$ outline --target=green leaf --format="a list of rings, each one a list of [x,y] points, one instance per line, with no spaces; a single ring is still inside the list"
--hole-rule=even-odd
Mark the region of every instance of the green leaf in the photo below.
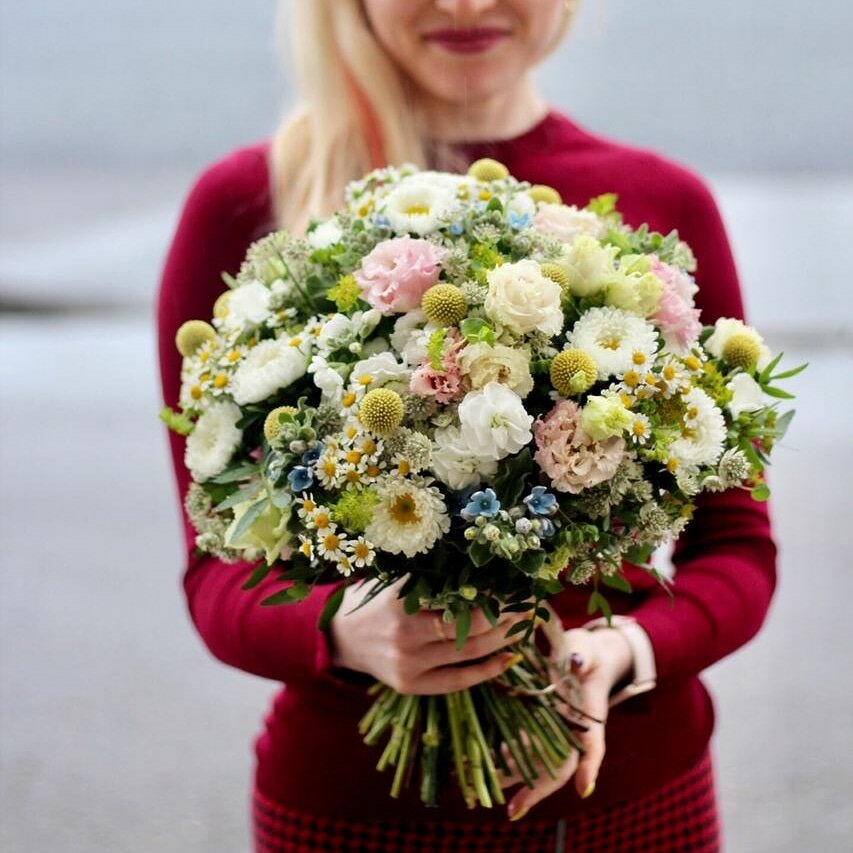
[[[485,600],[481,603],[480,608],[492,627],[496,627],[498,623],[498,616],[492,603],[488,600]]]
[[[587,210],[601,217],[605,217],[616,210],[616,205],[618,198],[618,194],[614,193],[605,193],[591,199],[586,206]]]
[[[178,434],[183,436],[187,436],[193,431],[195,424],[185,414],[177,412],[168,406],[164,406],[161,410],[159,414],[160,419],[166,424],[169,429]]]
[[[232,508],[238,504],[252,499],[258,495],[263,488],[263,482],[253,482],[237,490],[215,506],[215,510],[219,511]]]
[[[254,569],[250,577],[241,587],[242,590],[248,590],[257,586],[269,573],[272,569],[272,566],[262,562]]]
[[[795,395],[778,388],[768,386],[764,386],[762,390],[770,396],[780,399],[794,399]]]
[[[488,545],[483,543],[473,542],[468,549],[468,556],[475,567],[480,567],[486,564],[494,557]]]
[[[485,343],[489,345],[493,345],[495,341],[495,334],[494,330],[487,322],[480,318],[466,318],[459,324],[460,331],[468,343]]]
[[[239,480],[244,479],[258,472],[257,465],[243,464],[233,468],[227,469],[222,473],[215,477],[211,478],[210,482],[221,484],[225,484],[235,482]]]
[[[777,440],[782,439],[785,435],[790,424],[795,414],[795,410],[789,410],[777,419],[777,421],[771,433]]]
[[[263,512],[269,503],[268,498],[265,497],[251,506],[247,510],[241,517],[228,540],[231,543],[239,540]]]
[[[528,550],[521,555],[515,563],[516,567],[521,571],[528,575],[534,576],[538,573],[545,561],[545,552],[541,550]]]
[[[612,617],[612,610],[609,603],[603,595],[596,590],[591,593],[587,608],[588,615],[594,615],[599,609],[609,622]]]
[[[634,565],[641,566],[646,566],[654,549],[650,546],[634,546],[627,551],[625,555],[626,561]]]
[[[318,630],[325,631],[329,629],[332,620],[340,608],[344,598],[346,586],[342,584],[329,596],[321,612],[318,622]]]
[[[759,383],[763,385],[769,381],[775,368],[781,360],[784,354],[780,352],[763,370],[759,376]]]
[[[465,608],[456,614],[456,649],[461,651],[469,635],[471,626],[471,609]]]
[[[761,483],[752,489],[750,494],[753,499],[759,502],[763,502],[769,499],[771,492],[768,486],[764,483]]]
[[[525,620],[518,623],[511,628],[507,632],[505,636],[508,637],[523,633],[532,627],[533,623],[532,620]]]
[[[283,604],[293,603],[294,599],[290,595],[290,589],[288,588],[276,593],[264,599],[259,603],[263,606],[275,606]]]
[[[602,575],[601,580],[607,586],[629,595],[632,591],[632,587],[626,578],[618,574],[612,575]]]
[[[500,200],[497,196],[493,196],[488,203],[486,209],[488,211],[494,211],[503,212],[503,205]]]
[[[790,378],[797,375],[806,369],[809,365],[809,363],[805,363],[792,369],[771,376],[768,381],[775,381]]]

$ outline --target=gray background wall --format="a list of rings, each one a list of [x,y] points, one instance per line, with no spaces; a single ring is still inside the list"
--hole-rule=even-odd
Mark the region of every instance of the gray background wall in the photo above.
[[[251,740],[275,685],[227,669],[210,660],[190,628],[181,599],[178,530],[163,435],[155,419],[158,403],[150,309],[162,258],[188,183],[207,162],[235,146],[268,134],[292,94],[275,65],[269,0],[128,0],[0,1],[0,518],[0,847],[17,851],[247,851],[246,808]],[[853,373],[853,300],[848,280],[853,261],[853,164],[851,160],[853,6],[841,0],[691,3],[584,0],[573,37],[539,74],[552,102],[598,132],[657,148],[705,173],[717,194],[736,253],[752,318],[793,364],[807,358],[813,366],[794,383],[799,413],[773,467],[774,511],[781,551],[781,585],[760,638],[707,673],[720,709],[715,746],[730,851],[843,851],[853,834],[848,800],[853,789],[849,602],[853,599],[850,477],[853,427],[848,380]]]

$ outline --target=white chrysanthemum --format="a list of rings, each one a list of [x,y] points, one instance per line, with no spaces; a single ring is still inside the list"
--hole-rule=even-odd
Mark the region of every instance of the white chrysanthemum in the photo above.
[[[561,304],[562,291],[559,284],[542,274],[539,264],[529,258],[513,263],[503,264],[489,271],[487,277],[489,288],[485,298],[484,307],[486,314],[493,320],[517,334],[523,335],[538,331],[550,336],[556,335],[562,330],[564,320]]]
[[[753,377],[745,373],[739,373],[731,379],[727,386],[733,395],[728,407],[733,417],[737,418],[741,413],[759,410],[765,406],[764,396],[760,385]]]
[[[289,339],[281,338],[276,340],[266,340],[255,346],[232,376],[232,394],[236,402],[241,405],[263,401],[303,376],[307,368],[306,344],[292,345]]]
[[[356,363],[353,368],[349,381],[351,386],[360,386],[366,389],[371,388],[383,387],[389,383],[399,383],[407,387],[411,373],[407,365],[398,363],[392,352],[384,351]]]
[[[260,282],[255,281],[231,291],[227,304],[227,314],[219,321],[223,330],[231,332],[242,332],[249,327],[263,324],[268,317],[271,294],[270,290]]]
[[[704,346],[706,350],[716,357],[722,357],[726,344],[733,335],[743,334],[750,338],[758,346],[759,356],[757,362],[757,366],[760,371],[769,364],[772,358],[770,351],[757,331],[736,318],[718,318],[715,324],[714,331],[706,340]]]
[[[682,398],[686,407],[682,436],[675,440],[669,448],[669,452],[678,462],[680,467],[711,465],[716,463],[723,451],[726,435],[726,427],[723,415],[710,396],[703,389],[693,388]]]
[[[474,453],[462,436],[458,427],[452,426],[435,431],[432,453],[432,469],[438,479],[450,488],[457,491],[478,485],[486,478],[493,476],[497,470],[497,461]]]
[[[340,241],[343,235],[341,228],[334,219],[329,219],[320,224],[307,235],[307,240],[312,247],[323,249],[327,248]]]
[[[441,218],[450,214],[458,208],[459,204],[453,189],[448,186],[432,181],[411,179],[403,182],[386,197],[383,211],[395,233],[423,235],[435,230]]]
[[[416,554],[428,552],[439,538],[449,531],[450,521],[441,492],[427,480],[419,482],[388,477],[375,487],[380,500],[374,509],[373,517],[364,534],[378,549],[395,554],[401,553],[410,558]]]
[[[657,348],[656,330],[641,318],[620,309],[608,306],[589,309],[576,323],[567,337],[570,346],[588,354],[596,363],[599,381],[633,370],[635,353],[642,353],[650,364]]]
[[[228,400],[211,404],[200,417],[186,443],[185,462],[195,481],[202,482],[221,473],[226,467],[242,439],[242,431],[236,426],[242,416],[239,408]]]
[[[458,412],[461,436],[475,455],[496,460],[518,452],[533,439],[531,428],[534,419],[525,409],[523,403],[516,393],[500,383],[490,382],[480,390],[468,393],[459,405]]]

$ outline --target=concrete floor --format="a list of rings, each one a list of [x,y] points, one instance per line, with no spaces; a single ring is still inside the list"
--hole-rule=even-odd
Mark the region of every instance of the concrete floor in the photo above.
[[[209,658],[190,628],[179,587],[180,549],[164,436],[156,420],[158,401],[151,328],[146,315],[137,313],[3,317],[0,321],[0,497],[2,504],[0,599],[0,848],[14,852],[230,853],[248,849],[246,808],[252,739],[274,685],[223,667]],[[836,205],[846,184],[800,196],[803,227],[770,230],[759,215],[793,194],[781,184],[722,189],[756,321],[773,327],[792,364],[808,358],[812,368],[796,382],[798,416],[773,466],[774,514],[781,547],[781,584],[769,620],[756,641],[709,671],[720,717],[715,743],[728,848],[736,853],[791,853],[846,850],[853,835],[853,733],[850,726],[852,621],[846,607],[853,600],[851,467],[853,419],[847,382],[853,373],[852,301],[840,275],[851,268],[849,233],[851,203]],[[823,244],[848,254],[816,260],[804,254],[816,232],[830,224]],[[804,299],[803,285],[824,301]],[[781,262],[775,246],[789,246]]]

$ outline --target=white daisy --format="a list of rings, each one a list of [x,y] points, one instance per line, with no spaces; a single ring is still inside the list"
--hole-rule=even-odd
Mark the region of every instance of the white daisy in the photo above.
[[[364,537],[360,535],[357,539],[348,541],[347,546],[347,551],[351,558],[353,564],[358,568],[364,568],[372,565],[376,556],[373,544]]]
[[[723,415],[710,396],[702,389],[694,388],[682,397],[686,407],[682,435],[673,442],[669,449],[670,455],[677,460],[680,466],[698,466],[715,464],[721,455],[726,437],[726,427]]]
[[[280,339],[263,341],[253,348],[234,373],[232,381],[232,394],[236,402],[241,405],[263,401],[282,389],[288,386],[305,374],[307,367],[306,349],[301,339],[294,339],[300,342],[293,345],[286,337]]]
[[[242,431],[236,426],[242,416],[240,409],[231,402],[222,401],[212,404],[200,417],[186,443],[185,462],[196,482],[203,482],[221,473],[226,467],[242,439]]]
[[[345,470],[340,458],[337,448],[327,446],[315,465],[315,474],[319,483],[326,489],[337,489],[343,483]]]
[[[316,532],[316,549],[318,554],[322,557],[328,560],[337,561],[344,556],[344,549],[347,541],[345,536],[338,532],[335,525],[330,525]]]
[[[453,213],[459,206],[455,191],[449,187],[425,178],[405,180],[385,198],[383,211],[395,233],[424,235],[436,229],[441,218]]]
[[[377,487],[377,493],[380,499],[374,510],[373,518],[364,533],[379,549],[396,554],[401,553],[410,558],[416,554],[428,552],[439,538],[449,531],[450,521],[441,493],[428,479],[418,482],[387,477]]]
[[[628,432],[633,441],[638,444],[644,445],[648,440],[651,434],[651,424],[648,417],[640,413],[634,413],[633,420]]]
[[[587,353],[596,362],[599,380],[622,374],[635,368],[635,355],[640,354],[651,363],[657,348],[657,333],[652,326],[639,317],[617,308],[608,306],[592,308],[582,315],[566,338],[570,345]]]

